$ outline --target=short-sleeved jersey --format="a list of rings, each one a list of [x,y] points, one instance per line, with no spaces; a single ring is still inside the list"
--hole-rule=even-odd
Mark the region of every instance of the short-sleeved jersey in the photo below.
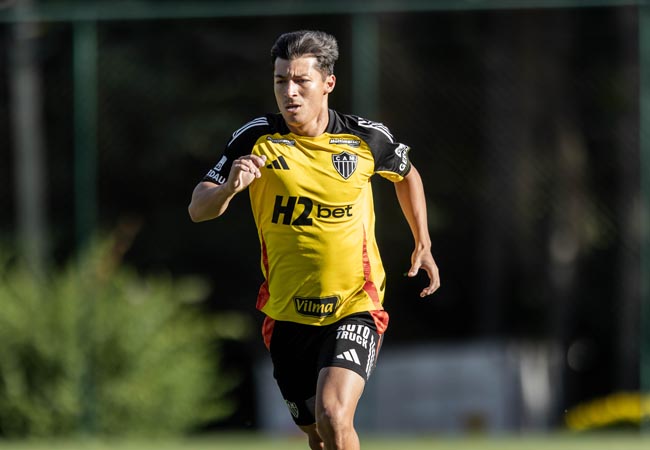
[[[266,164],[261,169],[261,176],[249,186],[251,206],[261,245],[261,268],[265,278],[259,293],[256,307],[272,319],[315,325],[326,325],[348,315],[360,312],[382,310],[385,287],[385,274],[375,238],[375,217],[370,179],[375,173],[394,181],[401,181],[410,169],[409,146],[396,142],[385,125],[329,110],[329,123],[325,133],[314,138],[292,134],[280,114],[270,114],[252,120],[234,133],[220,159],[202,180],[221,184],[225,183],[233,161],[244,154],[266,155]]]

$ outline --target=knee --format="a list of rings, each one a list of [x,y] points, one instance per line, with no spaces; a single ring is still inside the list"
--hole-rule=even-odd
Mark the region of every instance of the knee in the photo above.
[[[301,426],[300,428],[307,434],[308,438],[308,443],[311,450],[324,450],[324,444],[322,439],[318,433],[317,428],[316,430],[316,425],[311,425],[309,426]]]
[[[317,414],[317,428],[329,435],[344,435],[353,430],[353,420],[345,409],[339,405],[329,405],[321,408]]]

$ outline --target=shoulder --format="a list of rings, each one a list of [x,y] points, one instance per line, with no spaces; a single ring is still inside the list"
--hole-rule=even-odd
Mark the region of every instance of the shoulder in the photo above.
[[[352,114],[345,114],[333,111],[334,124],[331,131],[335,134],[351,134],[359,136],[370,144],[395,143],[395,139],[387,126],[380,122],[371,120]]]
[[[409,171],[411,166],[408,155],[410,147],[396,140],[387,126],[380,122],[372,121],[357,115],[334,113],[335,121],[333,132],[343,134],[351,134],[358,137],[368,144],[371,153],[375,160],[375,171],[385,177],[394,181],[400,181]]]
[[[284,123],[280,114],[265,114],[265,115],[257,117],[246,123],[234,132],[226,147],[230,147],[234,145],[252,145],[261,136],[274,133],[281,130]]]

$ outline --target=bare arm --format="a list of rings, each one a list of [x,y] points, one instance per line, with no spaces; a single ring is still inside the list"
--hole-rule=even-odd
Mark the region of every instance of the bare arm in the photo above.
[[[431,294],[440,287],[439,271],[431,253],[431,242],[428,229],[426,202],[422,181],[418,171],[413,165],[410,171],[402,181],[395,183],[395,187],[398,200],[411,230],[415,243],[415,248],[411,257],[411,266],[408,272],[408,277],[414,277],[420,269],[425,270],[430,278],[430,284],[421,291],[420,296],[424,297]]]
[[[265,156],[247,155],[234,161],[227,180],[223,185],[219,185],[209,182],[202,182],[198,183],[193,192],[188,211],[193,222],[200,222],[216,218],[222,215],[226,210],[230,202],[235,195],[245,189],[257,178],[261,177],[260,167],[262,167],[266,160]]]

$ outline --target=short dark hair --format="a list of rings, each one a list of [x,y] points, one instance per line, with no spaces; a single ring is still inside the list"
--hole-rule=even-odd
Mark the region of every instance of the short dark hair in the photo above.
[[[332,75],[334,72],[334,67],[339,55],[338,44],[335,37],[325,32],[321,31],[302,30],[282,34],[278,37],[271,50],[272,64],[275,64],[276,58],[290,60],[309,55],[314,56],[317,60],[317,69],[324,75]]]

